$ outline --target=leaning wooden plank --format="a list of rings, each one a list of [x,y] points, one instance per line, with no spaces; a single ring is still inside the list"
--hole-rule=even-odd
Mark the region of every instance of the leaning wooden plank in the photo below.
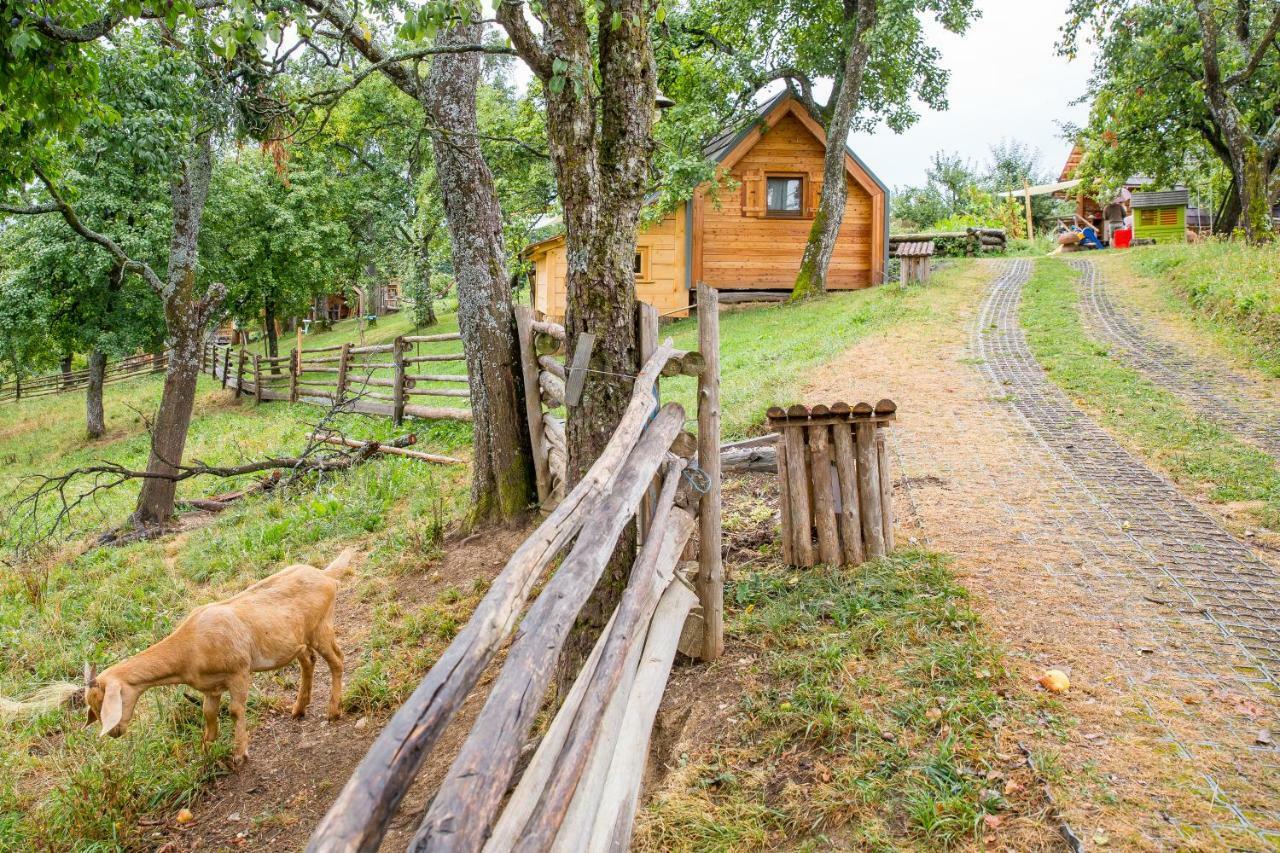
[[[631,831],[648,754],[650,736],[673,662],[682,627],[697,597],[681,580],[675,580],[665,591],[651,620],[639,666],[635,677],[609,771],[605,777],[589,843],[585,849],[589,851],[627,850],[630,846]]]
[[[597,746],[606,747],[598,772],[607,772],[608,758],[618,734],[607,727],[605,717],[616,694],[621,689],[623,704],[629,689],[620,684],[631,648],[638,649],[661,592],[673,576],[683,548],[693,531],[695,520],[690,513],[673,505],[685,465],[682,460],[667,468],[652,520],[652,533],[634,564],[615,615],[613,628],[586,695],[578,710],[550,780],[515,849],[524,853],[549,850],[554,840],[561,848],[577,849],[576,839],[589,833],[590,816],[594,814],[599,781],[583,778]],[[580,780],[597,786],[576,796]],[[615,723],[620,724],[622,706],[618,706]],[[562,823],[566,823],[566,832],[557,834]]]
[[[522,744],[534,722],[563,645],[575,621],[575,617],[599,581],[618,538],[637,510],[641,495],[662,462],[684,419],[684,409],[672,402],[659,411],[585,521],[571,551],[528,610],[509,649],[504,666],[495,679],[485,703],[410,844],[409,850],[471,850],[479,848],[500,806]]]
[[[517,338],[521,363],[523,392],[527,425],[530,435],[535,474],[536,493],[540,504],[550,496],[551,488],[550,472],[546,455],[542,450],[543,432],[539,391],[535,386],[538,373],[534,348],[532,327],[533,319],[531,306],[517,305],[514,309],[517,328]]]
[[[423,452],[376,442],[367,442],[336,435],[329,435],[313,434],[313,439],[336,445],[357,448],[363,448],[370,444],[376,444],[376,452],[395,455],[443,464],[464,464],[464,460],[442,455]]]
[[[387,724],[313,834],[308,847],[311,851],[376,851],[391,818],[423,760],[516,623],[523,606],[546,566],[578,531],[635,446],[655,406],[652,386],[669,354],[670,347],[660,347],[633,382],[630,402],[614,434],[598,459],[530,537],[515,551],[464,627],[415,690]]]

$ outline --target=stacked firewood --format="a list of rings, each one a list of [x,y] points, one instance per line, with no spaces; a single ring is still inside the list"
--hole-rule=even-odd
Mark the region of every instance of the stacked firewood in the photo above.
[[[968,228],[963,231],[956,231],[933,233],[892,234],[889,239],[890,256],[896,256],[899,245],[905,243],[933,241],[935,245],[935,257],[968,257],[991,253],[1003,253],[1007,247],[1007,235],[1003,229],[987,228]]]

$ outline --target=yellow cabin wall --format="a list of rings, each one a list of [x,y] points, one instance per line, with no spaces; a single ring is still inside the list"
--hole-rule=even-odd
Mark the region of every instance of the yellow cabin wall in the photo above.
[[[717,289],[788,289],[793,286],[813,220],[810,200],[816,203],[823,173],[823,146],[794,115],[788,114],[767,130],[730,170],[738,190],[719,192],[717,200],[704,196],[699,200],[701,220],[701,280]],[[873,208],[870,193],[846,174],[848,193],[844,218],[828,274],[828,288],[849,289],[868,287],[871,283],[873,231]],[[744,215],[748,179],[752,175],[799,174],[806,176],[806,213],[801,217],[779,217]]]
[[[687,254],[685,236],[686,209],[682,206],[659,222],[641,230],[637,240],[637,250],[646,255],[646,274],[636,280],[637,299],[656,307],[660,313],[669,316],[686,316],[689,302],[687,286]],[[563,322],[567,300],[567,253],[563,237],[534,248],[530,256],[534,265],[535,295],[533,306],[538,317]]]

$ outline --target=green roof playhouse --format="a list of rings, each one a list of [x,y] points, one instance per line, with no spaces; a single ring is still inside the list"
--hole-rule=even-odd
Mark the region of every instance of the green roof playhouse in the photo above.
[[[1133,192],[1131,199],[1135,239],[1149,239],[1159,243],[1186,242],[1186,217],[1189,199],[1188,189],[1159,192]]]

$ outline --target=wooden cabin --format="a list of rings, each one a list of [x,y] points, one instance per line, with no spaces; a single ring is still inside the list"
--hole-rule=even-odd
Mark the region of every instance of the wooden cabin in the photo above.
[[[1189,194],[1186,188],[1162,192],[1133,192],[1131,198],[1134,232],[1134,239],[1149,239],[1159,243],[1186,242],[1187,217]]]
[[[746,127],[725,132],[708,143],[703,153],[733,180],[714,194],[709,183],[699,187],[686,203],[639,233],[635,263],[637,298],[672,316],[684,315],[699,281],[723,291],[767,291],[782,294],[792,289],[822,189],[825,132],[800,101],[786,91],[765,104]],[[844,218],[829,272],[828,285],[831,289],[859,289],[883,282],[888,247],[889,195],[888,189],[850,149],[845,159],[848,194]],[[533,265],[533,307],[540,317],[563,320],[566,303],[566,248],[563,234],[530,245],[523,254]]]

